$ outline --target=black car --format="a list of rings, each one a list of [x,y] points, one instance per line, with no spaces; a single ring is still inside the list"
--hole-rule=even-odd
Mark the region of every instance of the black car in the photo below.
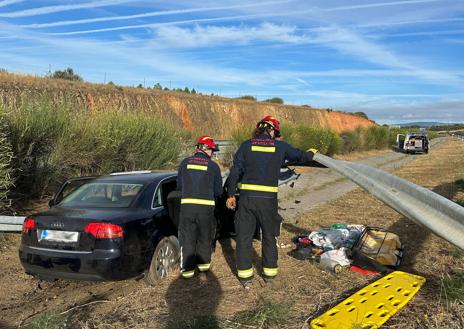
[[[27,217],[24,222],[19,254],[22,265],[27,273],[42,279],[53,279],[58,278],[82,280],[119,280],[142,276],[151,284],[166,276],[168,272],[179,269],[180,248],[177,236],[180,205],[180,192],[176,191],[177,172],[160,172],[144,171],[138,172],[117,173],[102,177],[83,177],[70,179],[64,183],[49,204],[51,209]],[[224,190],[223,196],[217,200],[215,211],[217,222],[216,239],[231,236],[234,232],[234,212],[227,209],[224,203],[228,192]],[[288,183],[298,177],[293,171],[286,169],[281,173],[280,184]],[[255,237],[259,237],[259,226]]]
[[[68,180],[50,202],[51,209],[27,217],[24,222],[19,254],[22,265],[27,273],[43,279],[61,278],[83,280],[118,280],[140,276],[145,273],[148,282],[153,283],[162,278],[170,271],[178,268],[178,261],[180,257],[175,215],[168,212],[168,194],[176,189],[176,172],[131,172],[111,175],[97,178],[85,177]]]

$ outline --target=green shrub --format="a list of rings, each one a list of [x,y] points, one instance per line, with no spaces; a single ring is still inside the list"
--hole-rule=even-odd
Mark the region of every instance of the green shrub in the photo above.
[[[330,155],[336,154],[340,151],[342,144],[342,139],[337,134],[326,129],[306,126],[300,125],[286,124],[282,126],[282,139],[297,148],[304,150],[311,148],[316,148],[322,153]]]
[[[83,80],[79,75],[74,72],[72,68],[68,68],[62,71],[60,70],[57,70],[53,73],[52,78],[59,79],[63,79],[73,81],[83,81]]]
[[[363,146],[362,135],[362,129],[358,127],[358,128],[353,131],[349,131],[343,132],[339,135],[342,139],[342,145],[341,152],[344,154],[352,152],[361,150]]]
[[[105,174],[116,171],[169,168],[174,166],[178,159],[182,145],[183,136],[168,124],[149,114],[138,112],[109,112],[87,113],[74,111],[64,103],[54,106],[49,102],[45,100],[38,103],[29,103],[6,112],[5,117],[14,156],[13,162],[15,185],[14,190],[18,197],[41,198],[59,183],[72,176]]]
[[[249,95],[246,95],[238,97],[238,99],[242,99],[246,100],[257,101],[256,97]]]
[[[267,99],[262,102],[265,102],[279,104],[284,104],[284,100],[282,98],[278,97],[272,97],[274,98]]]
[[[364,135],[363,148],[365,150],[379,149],[383,149],[391,146],[390,139],[390,134],[389,129],[384,127],[378,126],[371,126],[364,131]]]
[[[9,198],[9,191],[12,184],[11,167],[11,163],[13,158],[13,154],[11,149],[11,145],[7,139],[6,126],[3,120],[3,113],[0,112],[0,211],[6,209],[10,205]]]
[[[232,133],[232,140],[233,142],[237,147],[242,143],[247,140],[251,138],[254,130],[254,127],[250,126],[242,126],[238,128]]]

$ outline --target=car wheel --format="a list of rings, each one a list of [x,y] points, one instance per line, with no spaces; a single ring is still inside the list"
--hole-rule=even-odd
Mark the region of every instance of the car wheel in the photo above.
[[[179,266],[180,250],[179,243],[176,237],[172,236],[170,237],[166,237],[161,240],[156,247],[153,255],[149,269],[145,276],[145,282],[150,285],[154,285],[160,280],[165,278],[169,273],[179,270]]]

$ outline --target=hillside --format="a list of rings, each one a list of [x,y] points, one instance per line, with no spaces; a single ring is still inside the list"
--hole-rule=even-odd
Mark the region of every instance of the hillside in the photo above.
[[[272,114],[276,116],[283,122],[302,123],[330,129],[336,132],[352,130],[359,126],[366,127],[374,125],[371,121],[345,113],[305,107],[265,103],[212,96],[196,95],[177,92],[132,88],[124,88],[113,86],[34,77],[0,73],[0,104],[8,106],[14,106],[24,101],[36,101],[44,97],[59,103],[67,100],[74,108],[89,111],[110,111],[114,110],[151,112],[169,121],[176,127],[181,127],[197,133],[210,134],[220,139],[229,139],[236,128],[256,122],[265,115]]]

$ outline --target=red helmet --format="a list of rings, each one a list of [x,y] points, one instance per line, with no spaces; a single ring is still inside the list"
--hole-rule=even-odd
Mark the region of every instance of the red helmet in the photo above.
[[[279,121],[273,116],[267,116],[258,122],[257,127],[264,126],[269,126],[273,129],[275,130],[277,138],[279,135],[280,137],[280,128]]]
[[[219,151],[219,149],[217,145],[214,141],[210,136],[205,135],[198,138],[197,142],[197,146],[204,145],[206,145],[208,149],[210,149],[215,152]]]

